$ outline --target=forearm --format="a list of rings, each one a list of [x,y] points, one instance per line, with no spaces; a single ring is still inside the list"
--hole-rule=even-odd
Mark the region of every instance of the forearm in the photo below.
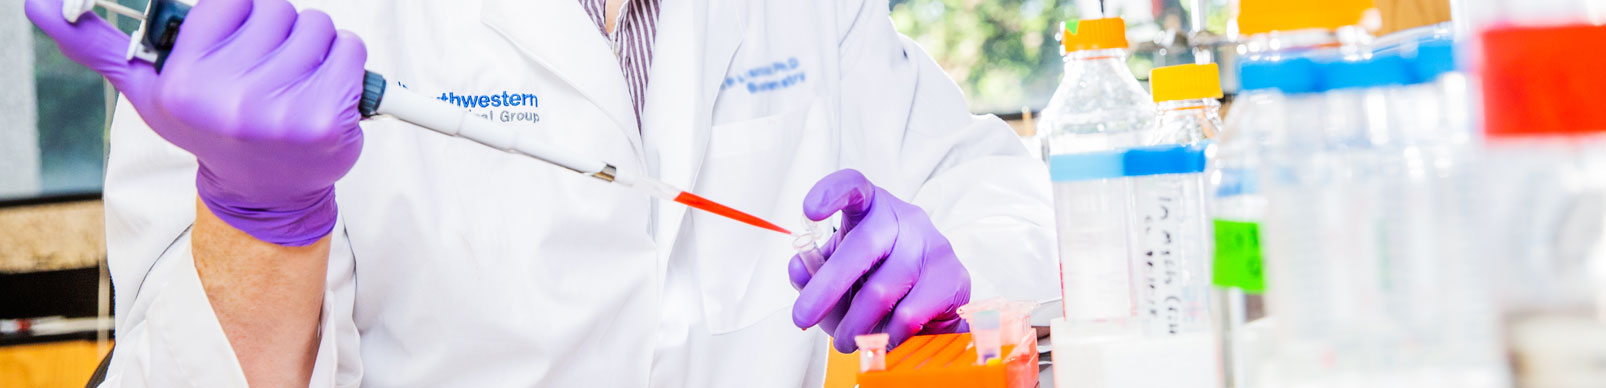
[[[307,386],[313,366],[318,344],[318,331],[331,239],[327,235],[310,246],[288,247],[260,241],[224,222],[197,200],[196,219],[192,234],[192,246],[196,270],[209,300],[251,386],[274,387]]]

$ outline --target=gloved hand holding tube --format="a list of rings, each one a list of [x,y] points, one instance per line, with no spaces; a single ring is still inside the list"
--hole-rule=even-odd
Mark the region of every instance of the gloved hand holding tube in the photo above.
[[[843,226],[820,250],[828,259],[812,276],[802,258],[794,256],[789,266],[790,281],[801,291],[793,310],[793,322],[804,329],[817,324],[834,337],[836,350],[850,352],[857,348],[854,339],[857,335],[886,332],[893,347],[914,335],[962,332],[968,329],[956,310],[970,300],[970,276],[947,240],[936,228],[923,210],[896,197],[873,184],[857,170],[841,170],[829,175],[816,183],[804,199],[804,213],[811,220],[822,220],[842,211]]]
[[[196,183],[200,200],[224,222],[262,241],[288,246],[312,245],[332,230],[337,215],[333,184],[352,168],[363,146],[357,106],[362,95],[366,50],[361,40],[349,32],[336,30],[328,15],[315,10],[299,12],[285,0],[203,1],[195,6],[160,75],[149,62],[126,60],[128,36],[91,13],[71,24],[62,17],[62,0],[27,0],[26,13],[31,21],[58,43],[65,56],[106,77],[159,136],[196,156],[199,163]]]

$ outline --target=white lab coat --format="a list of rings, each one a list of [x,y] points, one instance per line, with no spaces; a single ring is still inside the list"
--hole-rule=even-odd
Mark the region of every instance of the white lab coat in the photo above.
[[[574,0],[460,0],[454,1],[308,0],[297,5],[328,11],[339,26],[362,35],[370,52],[368,68],[415,92],[474,101],[471,110],[628,169],[650,172],[667,182],[793,228],[800,224],[802,198],[816,180],[837,169],[858,168],[877,184],[925,209],[972,273],[974,299],[996,296],[1035,300],[1057,296],[1050,192],[1045,167],[1031,158],[1000,119],[968,114],[960,91],[928,55],[893,30],[886,0],[663,0],[649,89],[639,132],[622,74],[606,40]],[[664,203],[540,162],[382,118],[363,122],[366,140],[358,165],[336,186],[341,219],[334,233],[313,386],[616,387],[794,387],[822,385],[828,339],[820,329],[800,331],[790,323],[794,291],[787,281],[788,237]],[[160,139],[123,103],[113,125],[105,199],[118,340],[106,387],[243,387],[244,377],[193,271],[187,232],[194,216],[194,158]]]

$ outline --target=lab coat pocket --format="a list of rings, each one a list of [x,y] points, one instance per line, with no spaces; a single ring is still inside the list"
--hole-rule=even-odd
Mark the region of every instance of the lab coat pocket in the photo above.
[[[832,171],[837,164],[838,135],[830,124],[827,103],[814,98],[807,104],[775,115],[714,126],[710,134],[709,149],[693,190],[712,199],[794,230],[801,227],[801,200],[815,181]],[[692,212],[691,216],[699,281],[708,327],[715,334],[740,330],[787,306],[797,296],[788,281],[787,264],[792,254],[789,236],[740,223],[702,212]]]

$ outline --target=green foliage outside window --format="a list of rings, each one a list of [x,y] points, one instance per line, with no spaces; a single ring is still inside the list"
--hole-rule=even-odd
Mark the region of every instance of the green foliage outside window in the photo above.
[[[1034,111],[1043,108],[1062,77],[1062,53],[1058,37],[1064,21],[1079,19],[1075,0],[893,0],[892,19],[897,29],[920,44],[964,91],[972,111],[980,113],[1017,113],[1024,107]],[[1181,41],[1165,38],[1165,34],[1182,34],[1190,29],[1187,15],[1202,11],[1203,30],[1218,36],[1226,35],[1231,18],[1231,0],[1101,0],[1104,15],[1124,17],[1127,24],[1128,38],[1134,49],[1127,63],[1137,78],[1146,81],[1148,72],[1152,67],[1191,63],[1195,60],[1190,50],[1180,46],[1164,47]],[[1204,10],[1192,10],[1193,6],[1202,6]]]
[[[918,42],[966,92],[973,112],[1018,112],[1023,105],[1037,110],[1049,98],[1060,81],[1061,55],[1057,34],[1064,20],[1077,18],[1074,0],[901,0],[893,4],[892,19],[898,29]]]

